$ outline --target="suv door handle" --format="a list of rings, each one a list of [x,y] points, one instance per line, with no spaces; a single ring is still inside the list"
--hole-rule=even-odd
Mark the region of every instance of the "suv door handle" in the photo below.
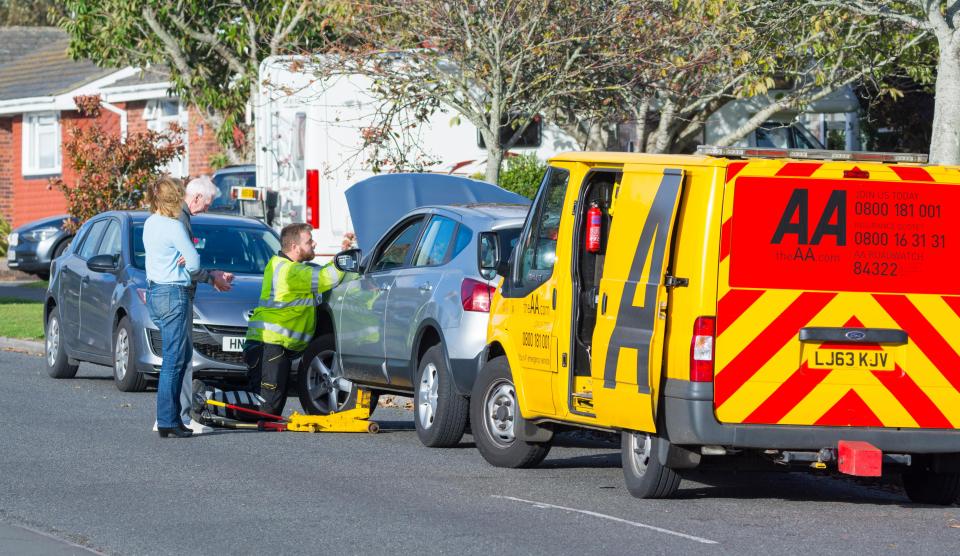
[[[388,292],[391,288],[390,284],[384,284],[379,286],[378,291],[381,292]]]
[[[429,292],[432,290],[432,285],[428,282],[426,282],[419,287],[419,290],[424,293]]]
[[[86,284],[90,282],[89,276],[83,276],[81,280],[82,285],[83,284]]]

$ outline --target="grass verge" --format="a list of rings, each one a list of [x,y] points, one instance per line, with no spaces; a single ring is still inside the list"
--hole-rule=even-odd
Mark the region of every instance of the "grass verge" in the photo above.
[[[26,301],[19,299],[0,297],[0,337],[4,337],[35,340],[43,338],[43,303]]]

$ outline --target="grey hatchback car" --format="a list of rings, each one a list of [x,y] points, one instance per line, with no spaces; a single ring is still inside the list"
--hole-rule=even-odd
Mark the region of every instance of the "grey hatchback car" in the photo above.
[[[161,362],[160,332],[150,319],[145,305],[146,279],[144,267],[143,224],[149,214],[142,211],[113,211],[97,215],[82,226],[72,244],[53,264],[44,308],[47,370],[53,378],[73,378],[81,361],[113,366],[116,386],[123,391],[142,391],[150,376],[158,373]],[[246,331],[249,312],[257,305],[261,289],[263,268],[281,245],[276,233],[258,220],[234,216],[198,215],[192,218],[193,239],[201,258],[201,266],[235,273],[233,288],[228,292],[216,292],[210,285],[200,284],[195,295],[192,336],[194,351],[191,363],[195,376],[244,381],[248,373],[242,357],[242,344]]]
[[[425,206],[408,211],[391,226],[388,220],[361,217],[355,209],[356,201],[348,190],[347,199],[361,248],[367,246],[358,274],[348,274],[344,282],[332,290],[318,321],[317,337],[303,361],[313,361],[299,372],[300,403],[309,411],[319,413],[330,411],[328,376],[340,377],[378,393],[389,392],[415,396],[415,427],[422,444],[435,448],[458,444],[467,426],[468,401],[485,343],[491,297],[499,279],[492,267],[500,249],[508,254],[518,238],[530,201],[489,184],[447,176],[423,178],[436,184],[438,195],[430,195],[432,187],[423,187],[417,194],[390,196],[389,190],[371,188],[379,202],[373,214],[383,214],[385,204],[394,208],[457,198],[451,192],[462,186],[466,200],[500,199],[499,203],[484,202],[461,205]]]

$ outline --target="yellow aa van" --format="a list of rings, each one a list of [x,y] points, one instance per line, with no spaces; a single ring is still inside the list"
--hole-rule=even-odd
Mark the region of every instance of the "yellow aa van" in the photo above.
[[[677,491],[682,470],[748,453],[777,463],[874,477],[885,471],[902,473],[907,493],[914,501],[949,504],[960,494],[960,185],[960,168],[929,166],[918,155],[701,147],[695,156],[618,153],[569,153],[552,158],[516,248],[497,267],[504,279],[493,300],[486,349],[471,400],[471,423],[477,446],[488,462],[503,467],[533,467],[546,456],[554,431],[572,426],[620,432],[627,490],[637,497],[668,497]]]

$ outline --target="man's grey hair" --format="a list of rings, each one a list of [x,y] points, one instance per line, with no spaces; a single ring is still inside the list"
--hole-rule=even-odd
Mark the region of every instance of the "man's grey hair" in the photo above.
[[[203,175],[189,181],[186,187],[186,193],[188,197],[198,194],[203,195],[204,198],[215,199],[220,196],[220,191],[209,176]]]

